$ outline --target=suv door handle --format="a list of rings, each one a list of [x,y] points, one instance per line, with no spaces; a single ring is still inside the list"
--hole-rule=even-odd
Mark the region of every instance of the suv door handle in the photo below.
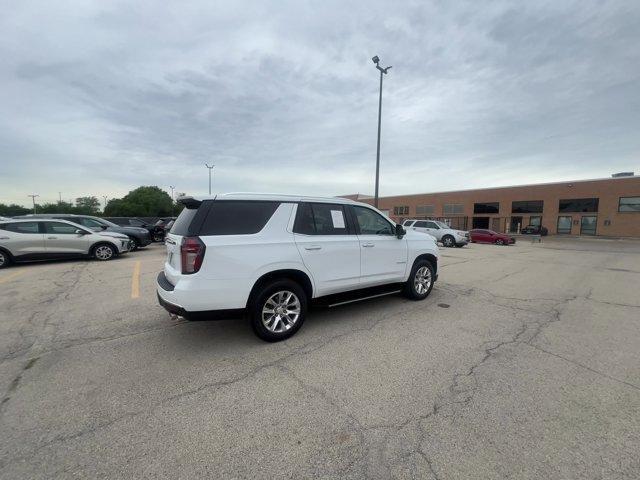
[[[11,238],[4,236],[0,236],[0,240],[7,240]]]
[[[320,250],[322,247],[318,245],[312,245],[308,246],[304,246],[305,250]]]
[[[364,243],[363,245],[362,243],[362,247],[366,248],[370,248],[376,246],[372,243]]]
[[[46,238],[48,239],[56,239],[59,237],[51,236],[49,237]]]

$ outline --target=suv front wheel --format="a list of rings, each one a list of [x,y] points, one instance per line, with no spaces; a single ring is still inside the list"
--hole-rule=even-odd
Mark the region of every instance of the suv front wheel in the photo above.
[[[285,279],[270,282],[263,286],[254,297],[249,307],[249,312],[251,325],[256,335],[266,341],[273,342],[287,339],[296,333],[305,320],[307,308],[307,300],[305,292],[295,281]]]
[[[415,262],[408,280],[405,286],[405,293],[407,297],[413,300],[422,300],[428,296],[433,288],[435,273],[434,268],[428,260],[419,260]]]

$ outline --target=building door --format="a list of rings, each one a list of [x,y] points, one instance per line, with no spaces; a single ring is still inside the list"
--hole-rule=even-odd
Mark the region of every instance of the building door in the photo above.
[[[508,230],[512,233],[520,233],[520,231],[523,225],[522,226],[523,217],[521,216],[512,216],[511,219],[510,226],[510,230]]]
[[[560,234],[569,234],[571,233],[572,223],[572,217],[570,216],[560,216],[558,217],[557,228],[557,233]]]
[[[488,229],[489,227],[489,217],[475,217],[473,218],[472,227],[474,229]]]
[[[531,216],[529,221],[529,225],[534,226],[541,226],[541,216]]]
[[[581,232],[580,230],[581,235],[595,235],[596,231],[597,217],[595,216],[583,216],[581,219]]]

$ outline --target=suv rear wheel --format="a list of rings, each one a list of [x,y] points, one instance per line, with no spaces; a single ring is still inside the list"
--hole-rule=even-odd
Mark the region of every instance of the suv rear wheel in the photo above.
[[[307,300],[305,292],[296,282],[286,279],[272,281],[263,286],[254,297],[249,306],[250,321],[255,334],[263,340],[273,342],[283,340],[295,334],[305,320],[307,308]]]
[[[422,300],[428,296],[433,288],[435,273],[433,265],[427,260],[419,260],[415,262],[408,280],[405,286],[405,295],[412,300]]]

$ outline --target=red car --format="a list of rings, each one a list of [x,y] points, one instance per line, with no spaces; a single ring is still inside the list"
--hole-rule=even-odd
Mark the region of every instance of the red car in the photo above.
[[[505,234],[495,232],[495,231],[483,229],[474,229],[469,232],[470,234],[470,239],[472,243],[491,243],[499,245],[507,245],[515,243],[515,238]]]

